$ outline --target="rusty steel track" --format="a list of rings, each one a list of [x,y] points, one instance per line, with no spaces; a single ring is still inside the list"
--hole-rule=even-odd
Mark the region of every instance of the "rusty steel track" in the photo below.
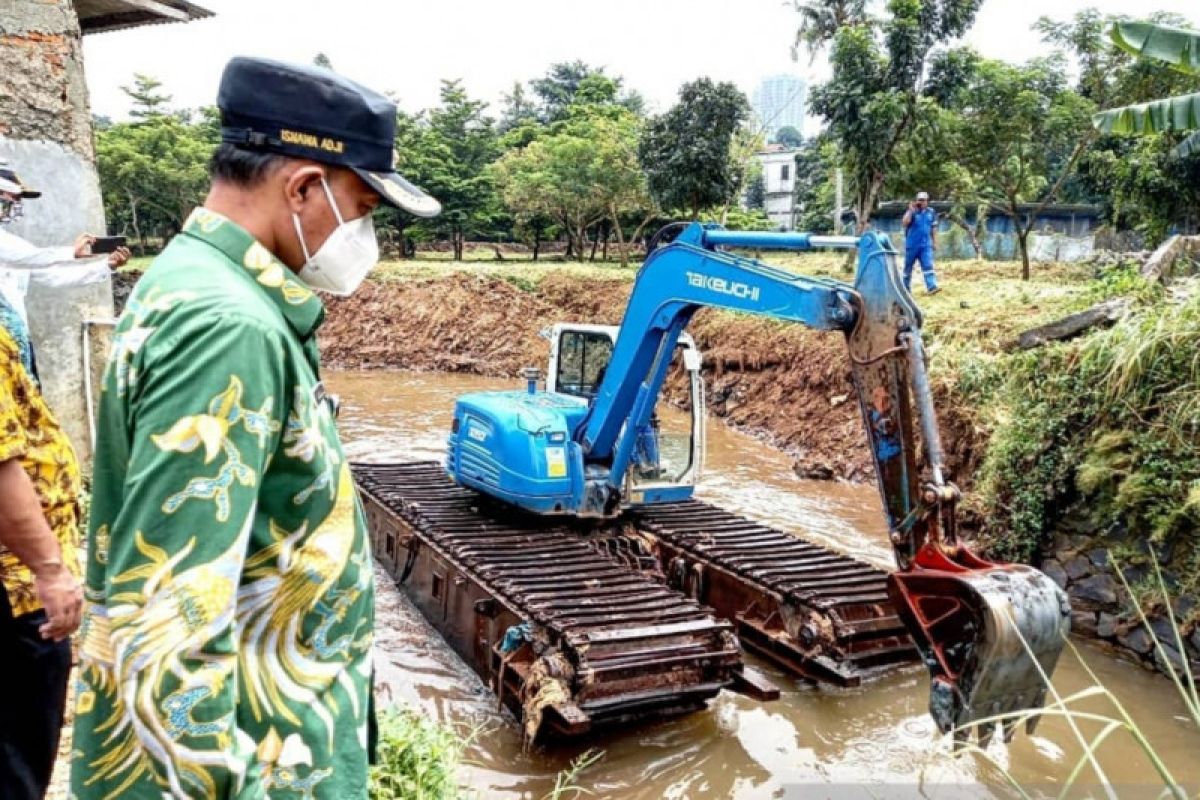
[[[858,685],[862,679],[895,664],[918,661],[919,655],[887,595],[887,572],[873,566],[697,500],[639,508],[628,516],[633,526],[657,554],[670,584],[734,622],[742,645],[797,674],[813,680],[845,686]]]
[[[590,542],[566,525],[492,505],[475,493],[454,485],[437,462],[392,464],[357,464],[352,467],[363,497],[376,555],[425,615],[523,723],[526,736],[579,735],[597,725],[697,709],[722,689],[744,683],[740,651],[732,625],[645,572],[656,560],[634,540],[602,536]]]

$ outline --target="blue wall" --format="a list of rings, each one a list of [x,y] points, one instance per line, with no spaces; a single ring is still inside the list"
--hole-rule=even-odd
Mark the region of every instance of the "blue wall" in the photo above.
[[[986,233],[982,241],[983,257],[992,260],[1016,260],[1021,256],[1012,218],[991,214],[986,221]],[[1038,217],[1032,234],[1048,231],[1073,237],[1086,237],[1093,233],[1099,221],[1099,214],[1090,212],[1058,213],[1052,208]],[[937,255],[943,258],[974,258],[975,254],[966,231],[943,218],[939,221]],[[872,227],[889,235],[898,250],[904,250],[904,233],[901,214],[883,213],[871,218]],[[967,223],[974,225],[974,216],[967,216]],[[853,233],[852,220],[848,232]]]

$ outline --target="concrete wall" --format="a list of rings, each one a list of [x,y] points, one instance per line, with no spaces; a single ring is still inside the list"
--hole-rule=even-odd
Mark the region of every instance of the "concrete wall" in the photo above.
[[[25,216],[8,230],[41,246],[69,244],[80,232],[105,233],[105,225],[98,180],[95,169],[90,110],[85,84],[79,24],[70,0],[5,0],[0,3],[0,61],[4,70],[0,85],[0,153],[27,182],[44,193],[41,198],[25,202]],[[45,396],[85,462],[91,455],[83,388],[82,320],[113,315],[111,285],[107,282],[82,288],[50,291],[33,285],[27,303]]]

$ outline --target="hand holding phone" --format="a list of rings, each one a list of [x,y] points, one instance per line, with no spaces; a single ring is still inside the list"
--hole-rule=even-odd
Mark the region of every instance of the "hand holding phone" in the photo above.
[[[110,236],[106,237],[96,237],[92,243],[91,248],[92,255],[106,254],[115,252],[118,248],[125,247],[127,241],[125,236]]]

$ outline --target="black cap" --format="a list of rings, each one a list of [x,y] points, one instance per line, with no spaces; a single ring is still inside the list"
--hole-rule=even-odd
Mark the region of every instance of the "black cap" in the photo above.
[[[421,217],[434,217],[441,212],[440,203],[394,171],[396,107],[388,98],[325,68],[289,64],[260,58],[236,57],[224,68],[217,103],[221,112],[222,141],[243,148],[277,153],[351,168],[389,204]]]
[[[0,190],[24,198],[37,198],[41,196],[41,192],[31,189],[24,184],[13,170],[6,168],[0,167]]]

